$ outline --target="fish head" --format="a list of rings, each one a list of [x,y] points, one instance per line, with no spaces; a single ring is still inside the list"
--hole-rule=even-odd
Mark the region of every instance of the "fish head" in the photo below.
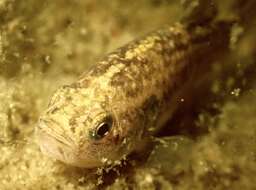
[[[59,160],[67,164],[79,167],[90,168],[98,167],[118,162],[129,153],[131,152],[135,145],[133,141],[134,130],[131,130],[132,123],[127,121],[123,114],[117,111],[118,109],[113,107],[113,101],[111,101],[111,93],[96,93],[97,89],[97,86],[93,87],[82,88],[72,85],[62,87],[56,91],[51,100],[46,111],[40,117],[36,130],[36,134],[41,151],[52,158]]]

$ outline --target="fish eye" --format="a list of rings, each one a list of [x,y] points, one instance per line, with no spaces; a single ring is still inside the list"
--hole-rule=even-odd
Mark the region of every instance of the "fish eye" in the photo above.
[[[98,126],[98,127],[96,131],[96,135],[102,138],[103,137],[107,135],[111,127],[109,123],[104,123],[106,122],[102,123]]]
[[[103,138],[104,137],[108,134],[109,134],[110,131],[112,127],[113,123],[112,117],[111,116],[107,116],[109,117],[104,118],[96,127],[94,131],[91,135],[94,139],[98,140]]]

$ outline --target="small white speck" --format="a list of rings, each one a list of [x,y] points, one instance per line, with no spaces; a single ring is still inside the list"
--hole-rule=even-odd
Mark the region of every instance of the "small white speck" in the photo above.
[[[176,47],[175,46],[173,41],[172,40],[169,42],[169,46],[172,48]]]
[[[107,163],[108,159],[103,157],[101,160],[102,163]]]
[[[234,89],[231,93],[231,95],[233,95],[237,97],[240,95],[241,89],[239,88]]]
[[[47,54],[44,58],[44,62],[48,64],[52,63],[51,62],[51,57],[48,55]]]
[[[80,33],[81,35],[85,36],[88,32],[89,31],[85,28],[81,28]]]
[[[145,176],[145,181],[148,183],[152,183],[153,182],[153,178],[152,175],[149,174]]]

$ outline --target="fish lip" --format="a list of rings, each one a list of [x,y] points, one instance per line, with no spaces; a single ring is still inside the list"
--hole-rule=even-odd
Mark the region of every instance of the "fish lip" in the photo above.
[[[64,149],[63,146],[64,145],[60,142],[59,142],[57,138],[52,135],[49,131],[45,130],[48,126],[46,120],[42,118],[39,118],[39,121],[37,126],[35,130],[35,133],[36,139],[42,153],[54,159],[60,160],[64,162],[67,162],[67,159],[65,153],[68,152],[68,153],[72,152],[72,148],[69,146],[65,145]]]
[[[35,130],[37,140],[37,144],[38,144],[42,153],[52,158],[56,159],[60,160],[59,159],[63,160],[62,156],[59,151],[57,147],[58,147],[58,141],[55,140],[50,134],[43,130],[39,128],[37,128],[36,132]]]
[[[44,142],[45,143],[40,143],[39,146],[42,153],[55,160],[57,160],[69,165],[76,167],[87,168],[94,168],[102,166],[103,164],[104,163],[97,159],[89,159],[84,157],[80,154],[79,153],[79,149],[75,148],[73,150],[66,147],[65,146],[64,150],[62,146],[62,154],[61,152],[58,148],[59,146],[58,144],[54,144],[54,145],[50,143],[49,144]]]
[[[69,165],[76,167],[87,168],[94,168],[99,167],[103,165],[102,161],[97,159],[91,159],[86,156],[82,156],[81,151],[78,146],[70,147],[62,144],[54,137],[50,133],[43,129],[48,126],[47,125],[44,120],[44,119],[40,118],[37,126],[35,132],[37,143],[40,147],[40,151],[45,155],[55,160],[57,160]]]

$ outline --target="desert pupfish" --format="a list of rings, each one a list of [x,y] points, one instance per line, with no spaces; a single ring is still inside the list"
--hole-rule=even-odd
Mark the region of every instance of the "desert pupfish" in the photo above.
[[[42,152],[56,159],[68,164],[80,167],[90,168],[102,166],[108,162],[114,162],[120,160],[130,153],[137,150],[151,135],[156,133],[172,116],[173,112],[190,96],[190,90],[197,86],[195,78],[199,78],[211,68],[211,62],[227,49],[228,33],[223,24],[213,24],[205,26],[188,26],[177,23],[151,33],[120,48],[105,57],[73,83],[62,87],[56,91],[51,100],[46,111],[41,116],[35,132]]]

